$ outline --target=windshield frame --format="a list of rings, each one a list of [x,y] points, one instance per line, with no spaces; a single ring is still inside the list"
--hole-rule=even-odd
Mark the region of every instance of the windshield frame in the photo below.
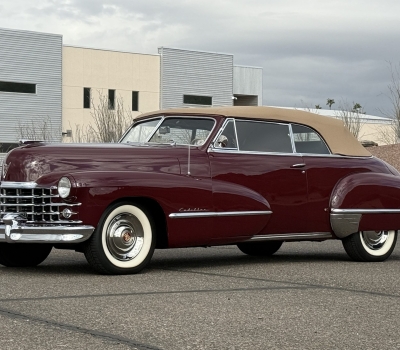
[[[214,131],[218,121],[214,118],[209,116],[205,116],[197,115],[199,116],[191,115],[160,115],[156,116],[146,119],[142,119],[135,122],[132,125],[124,134],[120,139],[119,143],[136,144],[140,144],[163,145],[172,145],[170,144],[176,145],[187,146],[202,147],[206,145]],[[170,118],[194,119],[206,119],[213,120],[214,124],[209,133],[207,137],[202,145],[195,145],[183,143],[171,142],[165,142],[161,143],[155,142],[150,142],[151,139],[155,134],[164,121]],[[160,118],[161,118],[158,124],[154,128],[154,129],[149,135],[145,141],[141,142],[122,142],[126,136],[134,127],[140,123],[149,121]]]

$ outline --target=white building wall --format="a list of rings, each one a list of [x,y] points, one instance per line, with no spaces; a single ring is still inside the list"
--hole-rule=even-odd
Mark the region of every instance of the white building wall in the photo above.
[[[161,108],[188,107],[194,106],[199,107],[199,105],[183,104],[183,95],[207,96],[212,98],[212,106],[231,106],[233,93],[233,56],[234,55],[176,49],[162,47],[158,49],[161,56]]]
[[[62,35],[16,30],[0,29],[0,81],[22,83],[36,84],[36,93],[0,92],[0,143],[17,143],[19,136],[18,125],[25,124],[39,123],[45,119],[49,120],[54,131],[54,139],[61,139],[62,97],[61,89],[62,59]]]

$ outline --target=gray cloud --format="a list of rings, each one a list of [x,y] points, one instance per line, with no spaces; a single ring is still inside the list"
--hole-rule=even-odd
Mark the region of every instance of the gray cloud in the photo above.
[[[396,0],[363,0],[321,2],[316,0],[277,0],[217,1],[205,0],[198,2],[179,0],[172,1],[158,0],[119,0],[109,1],[87,0],[37,0],[34,4],[27,0],[15,0],[1,5],[0,18],[3,27],[59,33],[64,35],[64,44],[112,49],[133,52],[156,53],[157,47],[162,46],[230,53],[235,54],[235,64],[261,66],[264,70],[264,103],[269,105],[298,106],[302,104],[325,106],[326,98],[344,99],[362,104],[370,114],[380,114],[379,110],[390,108],[384,94],[390,79],[387,61],[400,62],[398,14],[400,10],[400,3]]]

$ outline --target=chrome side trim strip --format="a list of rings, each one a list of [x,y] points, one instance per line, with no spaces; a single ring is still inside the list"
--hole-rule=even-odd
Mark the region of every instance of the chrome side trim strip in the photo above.
[[[209,217],[213,217],[234,216],[241,216],[262,215],[268,215],[272,214],[272,211],[237,211],[235,212],[187,212],[173,213],[169,214],[170,219],[171,218],[188,218]]]
[[[263,241],[274,240],[284,241],[295,240],[319,240],[323,239],[324,240],[333,238],[332,234],[328,232],[313,232],[309,233],[299,233],[281,234],[277,234],[263,235],[253,236],[245,242]]]
[[[400,209],[331,209],[331,212],[337,214],[383,214],[388,213],[386,214],[400,213]]]

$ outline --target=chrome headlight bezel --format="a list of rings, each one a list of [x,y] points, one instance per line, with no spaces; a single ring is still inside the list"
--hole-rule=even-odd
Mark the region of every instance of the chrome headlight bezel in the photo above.
[[[64,199],[65,198],[66,198],[70,195],[72,184],[71,185],[71,180],[67,177],[64,176],[59,180],[57,188],[59,196]]]

